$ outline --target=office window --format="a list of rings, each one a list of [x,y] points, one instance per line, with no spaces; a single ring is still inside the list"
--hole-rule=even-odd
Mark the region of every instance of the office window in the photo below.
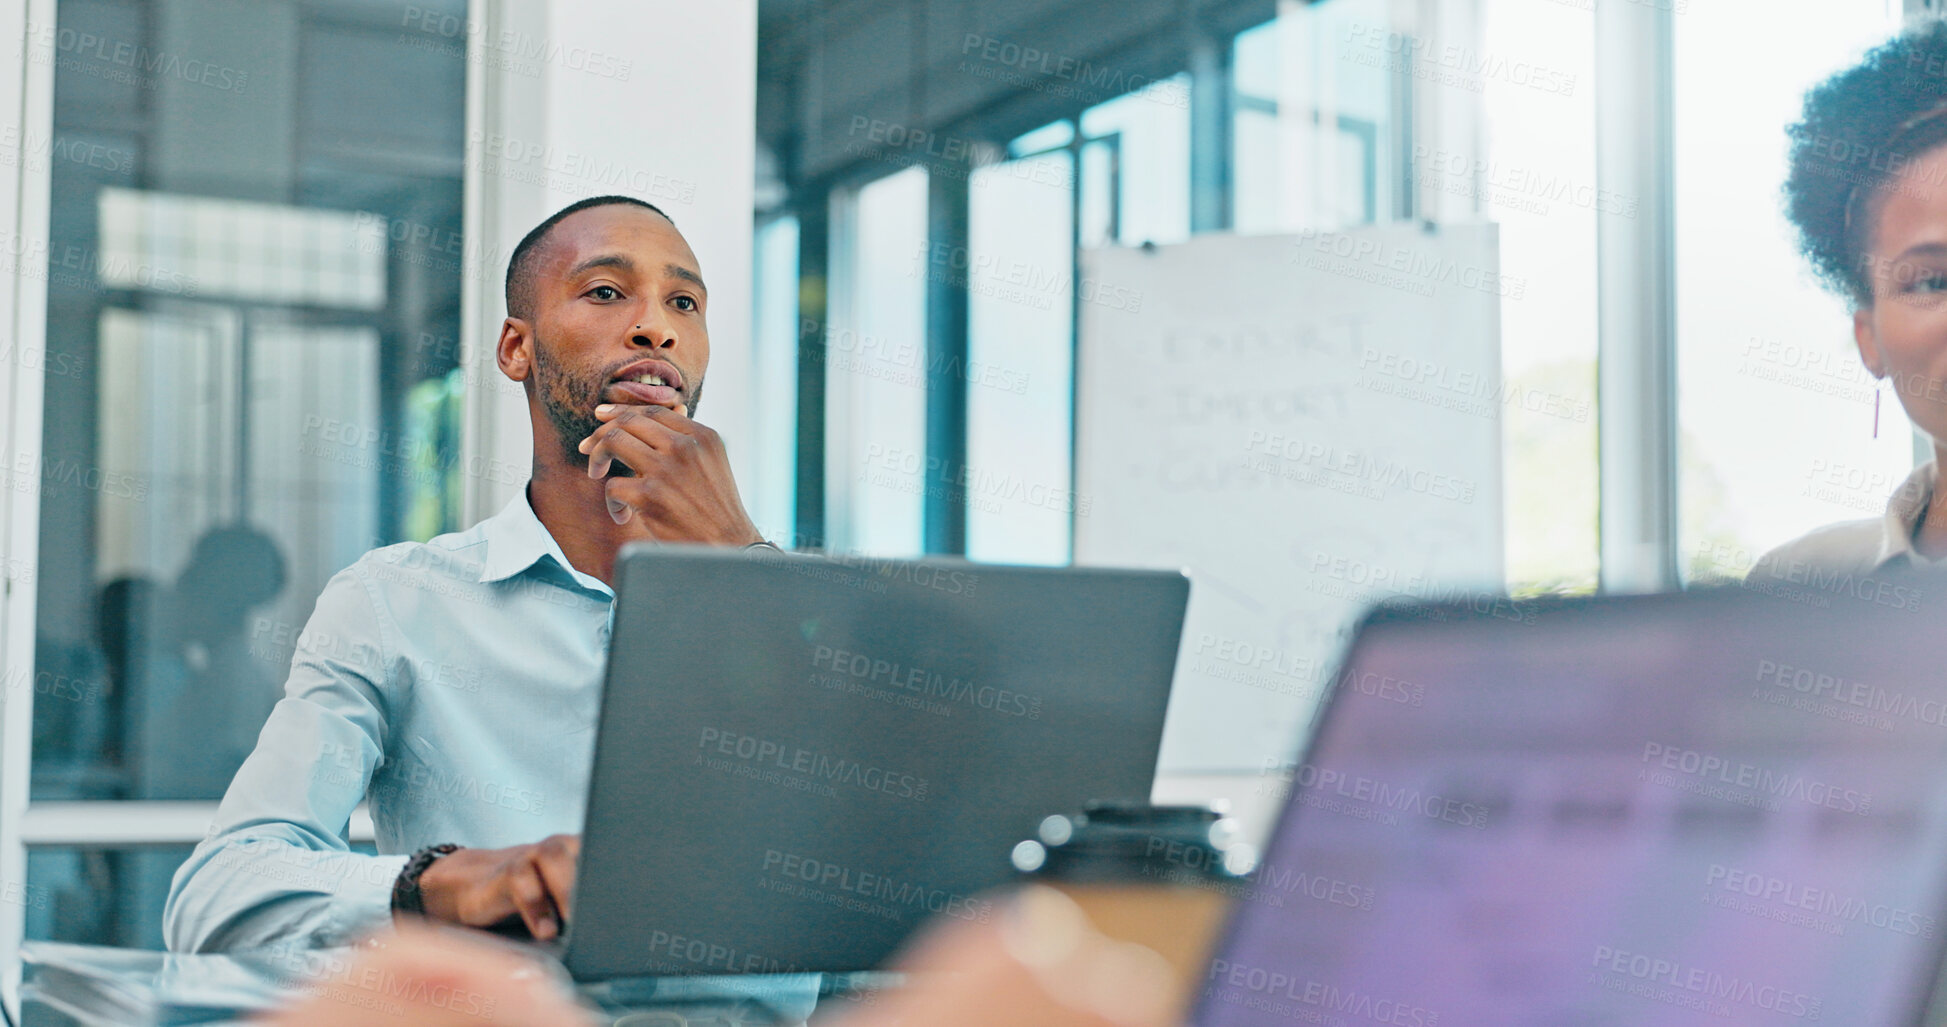
[[[1078,198],[1075,207],[1079,224],[1078,245],[1084,248],[1118,243],[1120,239],[1120,155],[1119,138],[1112,136],[1082,143],[1079,156]]]
[[[927,465],[925,425],[927,366],[925,322],[928,277],[965,278],[964,262],[949,254],[935,261],[927,236],[927,173],[923,167],[912,167],[834,197],[833,287],[826,346],[828,538],[831,549],[907,557],[921,553],[924,491],[939,480]]]
[[[1499,226],[1502,274],[1502,381],[1498,401],[1502,413],[1507,584],[1516,594],[1594,591],[1599,567],[1599,456],[1598,451],[1596,245],[1597,219],[1606,209],[1621,217],[1634,216],[1634,198],[1604,194],[1596,183],[1594,121],[1594,12],[1546,0],[1483,0],[1479,52],[1508,72],[1478,77],[1486,152],[1470,161],[1457,152],[1426,152],[1416,164],[1414,177],[1423,197],[1439,197],[1448,209],[1470,205]]]
[[[1063,134],[1040,130],[1015,142],[1010,151],[1027,155],[974,171],[971,182],[970,227],[971,254],[969,360],[963,377],[968,396],[966,495],[969,557],[994,562],[1064,564],[1070,557],[1070,514],[1076,509],[1071,470],[1073,301],[1087,302],[1092,283],[1074,283],[1073,205],[1075,164]],[[1063,147],[1035,153],[1037,141]]]
[[[187,858],[194,846],[183,845],[117,849],[49,848],[29,853],[28,882],[21,890],[20,900],[26,914],[26,938],[33,939],[80,935],[100,943],[135,948],[160,948],[162,908],[174,870]]]
[[[798,353],[804,327],[799,323],[798,288],[799,221],[793,217],[778,217],[758,226],[754,242],[754,351],[752,365],[755,400],[752,437],[742,443],[749,451],[740,455],[743,465],[751,468],[749,483],[739,486],[751,517],[766,537],[783,542],[793,537]]]
[[[1395,185],[1400,158],[1395,141],[1401,127],[1393,113],[1402,91],[1400,53],[1384,45],[1393,24],[1391,6],[1381,0],[1329,0],[1288,10],[1275,19],[1239,34],[1233,43],[1233,218],[1237,232],[1256,233],[1338,228],[1400,217],[1400,194]]]
[[[28,857],[28,883],[8,893],[8,900],[20,903],[25,914],[25,936],[30,939],[83,935],[99,944],[152,949],[160,947],[163,906],[173,874],[194,849],[192,845],[182,844],[100,847],[53,846],[34,850]],[[372,842],[352,842],[351,851],[375,854]]]
[[[1548,0],[1469,0],[1440,5],[1438,15],[1377,0],[1329,0],[1284,9],[1278,18],[1240,34],[1233,44],[1233,212],[1239,233],[1332,231],[1407,217],[1450,223],[1492,221],[1500,232],[1502,374],[1494,392],[1503,434],[1506,579],[1515,592],[1592,590],[1598,563],[1596,414],[1595,231],[1599,196],[1594,178],[1592,9]]]
[[[1741,576],[1762,552],[1824,523],[1880,516],[1890,493],[1915,463],[1914,435],[1890,389],[1882,400],[1878,439],[1872,438],[1875,383],[1859,364],[1846,305],[1817,287],[1796,251],[1794,233],[1782,212],[1781,187],[1787,171],[1785,127],[1798,119],[1805,90],[1899,30],[1899,5],[1879,0],[1780,0],[1758,16],[1722,5],[1694,4],[1675,22],[1676,169],[1681,504],[1681,565],[1690,581]]]
[[[458,528],[458,406],[466,382],[458,369],[465,63],[459,47],[434,47],[400,30],[405,4],[185,6],[99,0],[59,3],[57,39],[98,39],[92,49],[55,48],[54,149],[80,158],[50,161],[52,201],[30,800],[218,800],[276,700],[316,596],[328,577],[373,546]],[[31,852],[29,937],[154,947],[165,888],[180,850]],[[152,70],[110,61],[120,49],[172,57]],[[417,5],[465,19],[461,0],[435,0]]]
[[[1180,74],[1096,105],[1083,112],[1079,124],[1085,141],[1081,186],[1085,200],[1081,245],[1163,243],[1181,242],[1189,237],[1189,75]]]
[[[374,310],[384,307],[386,236],[384,219],[355,213],[106,188],[100,192],[101,285],[113,289],[151,289],[165,294],[193,290],[200,296],[275,305]],[[169,268],[158,281],[157,268]]]

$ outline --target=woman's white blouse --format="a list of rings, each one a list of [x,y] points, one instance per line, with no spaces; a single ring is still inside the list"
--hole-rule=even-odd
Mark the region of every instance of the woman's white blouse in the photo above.
[[[1883,516],[1825,525],[1768,552],[1755,563],[1745,580],[1753,583],[1774,582],[1804,585],[1814,576],[1867,575],[1889,566],[1929,566],[1935,564],[1915,551],[1913,537],[1932,497],[1938,480],[1937,464],[1930,461],[1918,467],[1892,492]]]

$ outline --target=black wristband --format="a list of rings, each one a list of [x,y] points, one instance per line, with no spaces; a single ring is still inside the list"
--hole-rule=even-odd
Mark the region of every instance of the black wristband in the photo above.
[[[400,914],[424,915],[423,895],[420,889],[420,878],[435,860],[460,849],[458,845],[446,843],[421,848],[407,862],[394,882],[391,895],[391,911],[396,916]]]

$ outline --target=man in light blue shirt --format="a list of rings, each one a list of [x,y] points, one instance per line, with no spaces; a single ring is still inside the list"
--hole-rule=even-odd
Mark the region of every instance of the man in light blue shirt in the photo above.
[[[372,551],[330,580],[300,638],[283,696],[223,799],[210,834],[175,875],[165,913],[164,936],[172,951],[225,951],[278,944],[341,945],[389,922],[396,909],[474,927],[523,927],[536,938],[554,938],[568,915],[604,662],[609,648],[615,558],[625,543],[649,539],[731,545],[765,544],[741,504],[719,437],[693,419],[708,361],[707,295],[695,256],[661,210],[633,198],[609,196],[571,204],[529,233],[509,259],[507,310],[495,353],[502,372],[525,386],[534,441],[532,480],[502,511],[464,532]],[[349,817],[368,800],[380,855],[353,853],[347,845]]]

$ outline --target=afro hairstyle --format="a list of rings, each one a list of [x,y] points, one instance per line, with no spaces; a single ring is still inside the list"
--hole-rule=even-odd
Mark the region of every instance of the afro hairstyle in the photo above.
[[[1934,20],[1901,34],[1867,53],[1860,63],[1827,79],[1807,92],[1802,119],[1789,127],[1789,174],[1784,187],[1786,214],[1798,231],[1800,249],[1823,284],[1861,309],[1872,305],[1872,284],[1866,260],[1878,207],[1888,185],[1904,167],[1947,141],[1947,22]]]

